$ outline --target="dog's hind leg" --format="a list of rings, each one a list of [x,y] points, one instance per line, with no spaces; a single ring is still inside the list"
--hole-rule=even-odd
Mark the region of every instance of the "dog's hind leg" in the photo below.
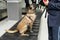
[[[27,25],[24,25],[26,26],[21,29],[23,30],[20,30],[21,36],[29,36],[29,34],[25,34],[25,33],[27,30]]]
[[[25,31],[21,33],[21,36],[29,36],[29,34],[25,34],[26,30],[23,30]]]

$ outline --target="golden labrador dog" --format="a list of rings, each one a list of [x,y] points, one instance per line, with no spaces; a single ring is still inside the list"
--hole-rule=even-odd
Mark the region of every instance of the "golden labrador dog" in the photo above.
[[[17,32],[21,33],[21,36],[29,36],[29,34],[25,34],[25,33],[27,30],[28,24],[30,28],[30,32],[32,32],[32,28],[33,22],[34,22],[36,18],[35,11],[33,5],[30,5],[29,9],[28,9],[27,13],[23,18],[18,24],[16,29],[14,30],[7,30],[5,31],[9,33],[13,33]]]

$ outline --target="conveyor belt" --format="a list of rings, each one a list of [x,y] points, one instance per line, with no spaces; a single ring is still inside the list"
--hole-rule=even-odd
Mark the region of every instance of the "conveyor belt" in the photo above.
[[[38,32],[39,32],[39,28],[40,24],[39,26],[40,22],[41,13],[36,13],[37,17],[33,25],[33,33],[30,33],[28,29],[27,32],[28,33],[31,35],[27,37],[22,37],[21,38],[20,33],[16,32],[18,33],[9,34],[11,33],[5,33],[1,38],[0,36],[0,40],[37,40]],[[16,23],[11,29],[13,29],[11,30],[15,29],[18,23]]]

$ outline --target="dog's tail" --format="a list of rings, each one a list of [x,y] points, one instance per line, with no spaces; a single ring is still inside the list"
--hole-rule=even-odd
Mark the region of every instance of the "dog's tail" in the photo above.
[[[15,33],[19,31],[17,30],[6,30],[6,32],[11,33]]]

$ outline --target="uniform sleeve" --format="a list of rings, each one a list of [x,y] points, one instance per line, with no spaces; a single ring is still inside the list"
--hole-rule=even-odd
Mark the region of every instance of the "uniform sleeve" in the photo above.
[[[48,5],[48,9],[52,9],[53,11],[53,9],[60,10],[60,0],[57,1],[59,2],[55,3],[49,2]]]

